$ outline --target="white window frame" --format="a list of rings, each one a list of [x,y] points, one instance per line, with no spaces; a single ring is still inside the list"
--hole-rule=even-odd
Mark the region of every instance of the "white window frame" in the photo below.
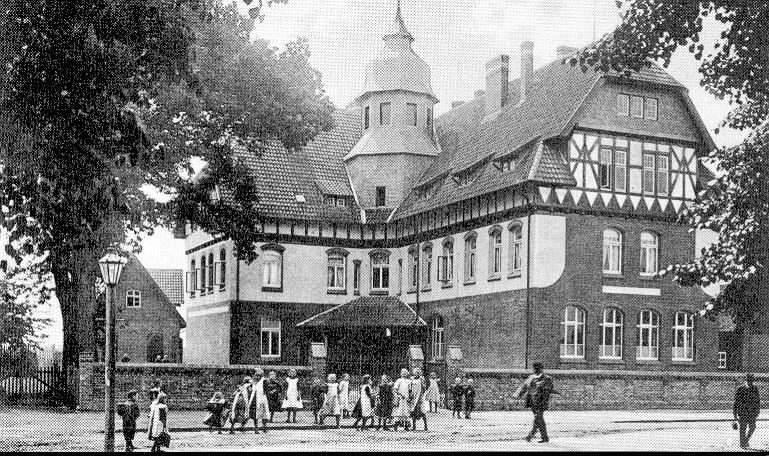
[[[227,253],[225,248],[220,250],[219,273],[218,281],[219,283],[219,290],[223,292],[226,288],[226,275]]]
[[[407,282],[409,291],[413,291],[417,288],[418,276],[419,273],[418,268],[418,252],[415,246],[411,246],[408,251],[408,269]]]
[[[371,257],[371,283],[372,291],[379,292],[389,291],[389,256],[384,253],[374,253]],[[385,284],[385,275],[387,279]],[[379,279],[377,284],[377,278]]]
[[[610,307],[603,309],[600,327],[601,331],[601,342],[599,346],[599,358],[604,359],[622,359],[623,355],[624,335],[624,314],[617,308]]]
[[[140,308],[142,307],[141,303],[142,299],[141,295],[141,291],[137,290],[126,290],[126,303],[125,308]],[[135,304],[129,305],[132,300]]]
[[[194,259],[190,261],[190,269],[187,273],[186,279],[187,291],[190,295],[190,297],[194,297],[196,293],[197,289],[197,273],[196,262]]]
[[[613,228],[608,228],[603,231],[602,237],[603,247],[602,269],[604,274],[608,274],[617,275],[622,274],[622,255],[623,235],[621,231]],[[618,239],[607,239],[607,233],[616,233]],[[608,259],[608,266],[607,263],[607,257]]]
[[[643,96],[632,95],[630,98],[630,117],[637,119],[643,119],[645,111],[644,100]],[[640,110],[637,112],[634,111],[634,106],[640,106]],[[640,101],[640,105],[634,105],[635,101]]]
[[[658,99],[650,97],[645,99],[644,104],[644,118],[655,121],[658,120]],[[652,109],[653,116],[648,114],[650,114],[649,108],[653,106],[653,111]]]
[[[262,287],[270,289],[281,289],[283,282],[283,253],[276,250],[265,250],[262,255],[263,259],[262,270]]]
[[[523,234],[523,228],[521,224],[515,224],[510,227],[511,249],[511,275],[520,275],[522,272]]]
[[[454,246],[453,241],[444,241],[442,245],[443,255],[438,258],[438,268],[439,280],[445,284],[449,284],[453,280],[454,258]]]
[[[656,154],[652,152],[644,152],[642,157],[643,163],[643,176],[642,189],[643,193],[653,195],[656,190],[656,179],[655,158]],[[651,162],[646,162],[648,158]]]
[[[619,93],[617,97],[617,115],[624,117],[630,117],[630,94]]]
[[[727,369],[727,352],[723,351],[719,351],[718,354],[718,369]]]
[[[200,257],[200,275],[198,283],[197,283],[201,296],[207,293],[207,276],[208,270],[207,261],[207,257],[205,254]]]
[[[490,232],[490,237],[489,241],[490,245],[490,259],[489,263],[490,267],[489,276],[492,278],[497,278],[501,276],[503,267],[502,232],[502,227],[498,227]]]
[[[627,152],[623,150],[615,150],[614,155],[615,155],[614,174],[614,185],[615,191],[625,192],[627,189]]]
[[[586,316],[584,310],[576,306],[566,306],[563,312],[563,318],[561,322],[561,332],[560,355],[562,359],[585,359]],[[573,331],[570,338],[569,329]]]
[[[465,282],[474,282],[477,274],[477,266],[476,262],[477,256],[477,234],[473,233],[465,237],[465,256]]]
[[[658,313],[650,309],[645,309],[638,313],[638,320],[637,329],[638,333],[636,352],[636,360],[644,360],[657,361],[659,358],[659,345],[660,323],[660,317]]]
[[[657,188],[656,188],[658,195],[662,195],[667,196],[669,192],[669,156],[661,154],[657,156]]]
[[[421,266],[422,272],[422,288],[430,288],[431,284],[432,270],[432,260],[433,258],[432,245],[428,244],[423,247],[422,252],[423,257]]]
[[[262,358],[281,358],[282,334],[282,322],[279,320],[273,320],[262,318],[260,326],[260,353]],[[277,333],[277,353],[275,353],[275,348],[273,345],[273,335]],[[264,347],[264,335],[268,333],[268,346]]]
[[[443,317],[439,316],[435,316],[432,320],[431,333],[432,349],[432,359],[444,359],[444,346],[445,346]]]
[[[694,314],[688,312],[680,311],[675,314],[673,330],[673,341],[671,349],[673,361],[681,361],[690,362],[694,360]],[[683,344],[679,345],[679,334],[682,336]],[[683,322],[681,321],[683,317]]]
[[[598,184],[600,189],[609,190],[612,188],[612,149],[601,148],[599,152],[599,167]],[[605,177],[605,183],[604,180],[604,175]]]
[[[346,256],[339,254],[329,254],[327,261],[327,289],[334,291],[346,291]],[[335,263],[342,263],[340,264],[332,264],[332,260]]]
[[[640,275],[646,277],[651,277],[656,275],[659,269],[659,238],[655,233],[648,231],[643,231],[640,236]]]

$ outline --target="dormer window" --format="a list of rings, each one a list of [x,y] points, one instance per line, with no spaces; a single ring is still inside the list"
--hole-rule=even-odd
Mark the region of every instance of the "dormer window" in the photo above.
[[[516,162],[517,160],[513,157],[508,157],[498,162],[498,168],[503,172],[507,172],[515,169]]]
[[[375,203],[376,207],[384,207],[386,204],[386,188],[382,186],[380,186],[375,189],[376,193],[375,198]]]
[[[480,174],[482,167],[476,167],[476,168],[456,174],[454,177],[455,180],[460,187],[467,185],[474,181]]]
[[[347,207],[347,200],[345,197],[333,195],[325,196],[325,203],[330,206],[335,207]]]

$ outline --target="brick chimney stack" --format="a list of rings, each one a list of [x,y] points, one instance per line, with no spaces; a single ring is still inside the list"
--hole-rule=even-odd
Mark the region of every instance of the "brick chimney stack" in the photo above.
[[[501,111],[502,107],[508,102],[509,80],[509,55],[500,55],[490,60],[486,65],[486,80],[485,103],[485,116],[489,116]]]
[[[531,89],[533,74],[533,51],[534,43],[530,41],[524,41],[521,45],[521,64],[520,87],[520,98],[519,103],[524,102]]]

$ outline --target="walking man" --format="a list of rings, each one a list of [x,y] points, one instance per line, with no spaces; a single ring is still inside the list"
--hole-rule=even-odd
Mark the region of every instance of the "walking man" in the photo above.
[[[735,396],[733,411],[735,420],[739,423],[740,443],[741,448],[748,448],[750,439],[755,430],[757,418],[760,412],[760,398],[758,389],[754,384],[754,378],[753,374],[747,374],[745,378],[745,383],[737,388]]]
[[[529,443],[539,430],[542,439],[538,443],[547,443],[549,440],[543,413],[547,410],[551,394],[560,394],[553,390],[553,382],[552,378],[543,372],[543,364],[539,362],[534,362],[533,367],[534,373],[528,377],[526,381],[520,386],[516,392],[516,396],[520,398],[525,396],[525,407],[530,408],[534,415],[533,428],[525,439]]]

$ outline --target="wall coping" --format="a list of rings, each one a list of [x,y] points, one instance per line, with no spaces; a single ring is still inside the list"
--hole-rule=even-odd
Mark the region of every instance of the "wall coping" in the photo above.
[[[583,376],[653,378],[689,378],[696,379],[705,378],[724,379],[743,380],[746,373],[726,372],[681,372],[659,371],[638,371],[616,370],[544,370],[549,375],[563,377],[573,376],[576,377]],[[532,371],[525,369],[485,368],[472,368],[464,367],[463,372],[481,376],[504,375],[526,376],[531,375]],[[755,379],[758,380],[769,381],[769,373],[754,373]]]
[[[301,371],[312,371],[313,369],[305,365],[212,365],[173,363],[123,363],[117,362],[115,368],[124,369],[144,369],[148,368],[164,370],[232,370],[236,371],[253,370],[260,368],[266,371],[272,370],[279,371],[294,369],[298,372]],[[104,362],[93,362],[91,363],[84,363],[103,368]]]

